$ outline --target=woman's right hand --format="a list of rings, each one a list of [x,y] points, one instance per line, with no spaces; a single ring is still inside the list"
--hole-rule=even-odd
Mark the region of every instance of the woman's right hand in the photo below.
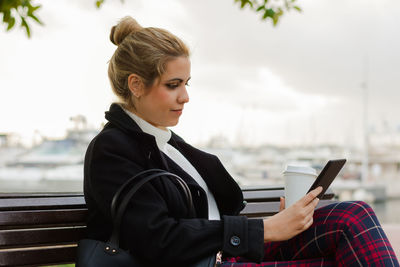
[[[264,242],[276,241],[280,241],[287,240],[306,230],[312,225],[313,221],[313,214],[319,200],[317,197],[322,191],[322,187],[318,187],[306,195],[294,204],[291,206],[281,211],[268,219],[264,219]]]

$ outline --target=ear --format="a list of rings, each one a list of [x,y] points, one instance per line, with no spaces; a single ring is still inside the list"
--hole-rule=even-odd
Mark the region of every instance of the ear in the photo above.
[[[144,91],[144,85],[142,80],[141,77],[136,74],[130,74],[128,77],[128,87],[129,89],[136,98],[138,98],[143,95]]]

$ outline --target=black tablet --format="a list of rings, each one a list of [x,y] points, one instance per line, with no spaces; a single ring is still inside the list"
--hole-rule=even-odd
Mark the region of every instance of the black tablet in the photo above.
[[[318,176],[315,181],[310,188],[307,193],[311,191],[319,186],[322,186],[323,188],[322,192],[317,196],[320,200],[328,188],[340,171],[344,165],[346,161],[346,159],[337,159],[335,160],[329,160]]]

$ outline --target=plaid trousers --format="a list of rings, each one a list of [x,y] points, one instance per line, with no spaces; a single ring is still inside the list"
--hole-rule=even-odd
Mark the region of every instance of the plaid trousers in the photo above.
[[[247,267],[268,266],[399,266],[399,263],[389,241],[380,224],[372,208],[366,203],[359,201],[353,202],[342,202],[331,204],[316,210],[314,213],[313,224],[310,228],[289,240],[277,242],[269,242],[265,244],[264,249],[265,254],[263,262],[259,263],[252,263],[241,257],[229,258],[225,259],[221,266]]]

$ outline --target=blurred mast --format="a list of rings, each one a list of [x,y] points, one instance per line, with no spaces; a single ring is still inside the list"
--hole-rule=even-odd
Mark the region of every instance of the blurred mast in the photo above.
[[[369,175],[369,138],[368,115],[368,80],[368,56],[366,56],[364,61],[364,81],[363,81],[361,86],[363,95],[363,155],[362,159],[361,180],[362,184],[365,184],[367,182]]]

